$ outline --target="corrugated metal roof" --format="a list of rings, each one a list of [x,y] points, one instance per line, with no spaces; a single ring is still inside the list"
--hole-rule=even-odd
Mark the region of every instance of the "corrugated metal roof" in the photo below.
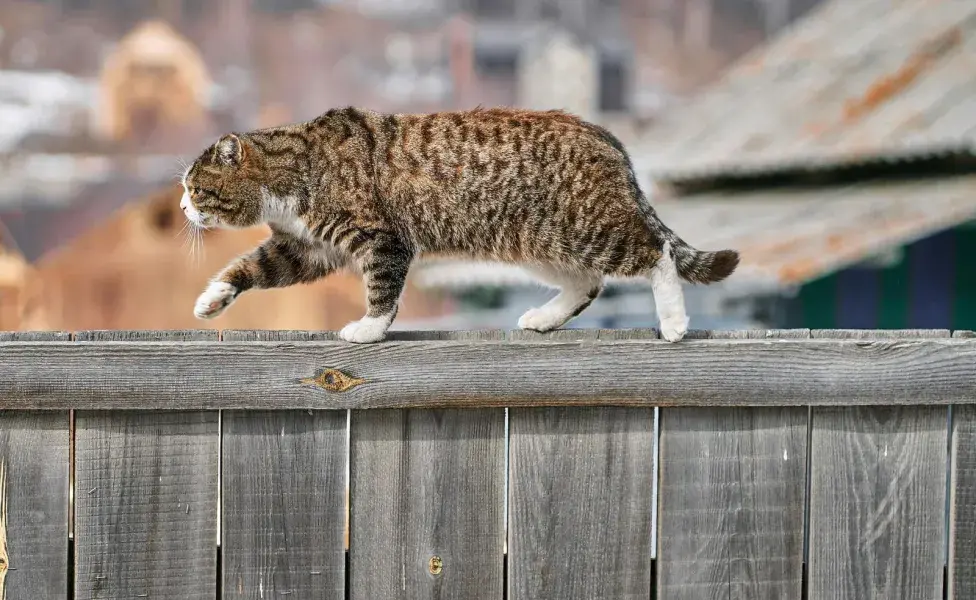
[[[770,190],[740,194],[718,193],[658,202],[657,209],[663,220],[687,242],[701,249],[714,250],[732,247],[742,253],[741,267],[722,285],[731,291],[770,290],[800,284],[859,262],[866,257],[918,240],[943,230],[976,218],[976,176],[923,181],[862,184],[843,188],[792,190]],[[415,268],[415,283],[430,287],[463,287],[481,284],[504,285],[528,282],[529,278],[514,267],[486,264],[478,266],[460,261],[433,261]]]
[[[843,188],[783,192],[774,190],[733,196],[717,194],[661,203],[658,210],[664,220],[689,243],[703,249],[734,248],[742,253],[742,262],[734,277],[749,281],[771,283],[779,287],[800,284],[846,267],[887,249],[918,240],[976,217],[976,177],[968,176],[938,180],[865,184]]]
[[[722,79],[657,127],[633,153],[649,164],[656,177],[678,180],[728,173],[744,173],[795,168],[812,169],[881,159],[904,160],[936,154],[975,153],[976,141],[976,0],[831,0],[783,32],[769,44],[740,60]]]

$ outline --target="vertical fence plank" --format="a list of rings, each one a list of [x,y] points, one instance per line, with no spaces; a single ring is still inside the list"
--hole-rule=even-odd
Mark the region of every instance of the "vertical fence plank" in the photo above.
[[[976,597],[976,405],[953,406],[952,454],[950,518],[949,578],[949,600],[968,600]]]
[[[502,410],[393,410],[354,412],[352,418],[351,474],[350,599],[374,600],[435,598],[444,599],[502,599],[503,575],[504,414]],[[431,561],[436,556],[440,561],[440,572]]]
[[[945,550],[945,526],[948,413],[946,407],[922,406],[884,407],[815,407],[812,418],[809,595],[810,600],[878,599],[929,600],[942,597]],[[877,340],[949,336],[948,331],[814,331],[812,336]]]
[[[346,505],[347,411],[224,411],[223,416],[222,449],[222,591],[224,599],[301,598],[343,598],[345,591],[345,557],[344,538]],[[301,332],[228,332],[223,337],[225,341],[275,340],[282,341],[332,339],[330,335]]]
[[[504,493],[505,475],[504,411],[500,409],[474,409],[452,410],[412,410],[353,411],[351,436],[350,595],[351,600],[421,600],[427,598],[443,600],[500,600],[503,596]],[[480,332],[436,335],[439,339],[481,337]],[[394,338],[405,339],[430,338],[435,332],[423,336],[396,331]]]
[[[67,411],[47,412],[0,411],[0,597],[9,600],[63,599],[67,597],[68,551],[69,460],[69,417]],[[69,335],[56,332],[0,334],[0,341],[68,341]]]
[[[658,596],[670,600],[709,598],[747,598],[751,600],[797,598],[801,596],[803,563],[807,441],[809,409],[805,407],[761,408],[665,408],[661,410],[660,464],[661,470],[659,515]],[[810,330],[789,330],[785,331],[689,332],[688,339],[807,338]]]
[[[216,594],[217,487],[219,430],[217,412],[112,412],[78,411],[76,415],[75,470],[76,475],[75,518],[76,564],[75,587],[77,600],[99,599],[174,598],[181,600],[212,600]],[[217,340],[216,332],[172,332],[94,332],[77,335],[79,341]],[[187,373],[187,385],[202,385],[193,381],[192,373]]]
[[[510,410],[509,559],[509,598],[516,600],[556,599],[565,600],[590,600],[595,598],[648,599],[651,592],[651,526],[654,412],[652,408],[522,408]],[[566,330],[551,333],[542,339],[586,341],[594,332]],[[515,339],[535,339],[534,334],[518,332]]]
[[[976,597],[976,406],[971,405],[961,406],[953,406],[951,447],[950,506],[948,581],[949,600],[968,600]],[[953,337],[972,338],[975,334],[968,332],[954,332]]]

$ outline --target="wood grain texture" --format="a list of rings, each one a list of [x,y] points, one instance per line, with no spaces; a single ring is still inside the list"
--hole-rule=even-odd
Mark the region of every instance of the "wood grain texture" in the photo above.
[[[653,412],[650,408],[519,408],[510,410],[509,557],[508,599],[517,600],[592,600],[601,598],[619,600],[649,598],[651,589],[651,544]]]
[[[311,409],[600,405],[633,406],[723,406],[968,404],[976,402],[976,339],[912,339],[902,335],[886,339],[704,339],[671,344],[662,341],[606,339],[583,330],[569,330],[582,338],[572,341],[535,340],[527,334],[504,341],[391,341],[369,346],[327,341],[78,343],[3,343],[0,348],[9,376],[0,379],[1,408],[44,409],[207,409],[220,408]],[[332,367],[367,382],[342,393],[330,392],[302,381]],[[185,379],[190,371],[196,375],[192,386]]]
[[[660,463],[661,467],[657,595],[670,600],[696,600],[704,598],[723,598],[749,600],[800,598],[802,585],[808,418],[808,407],[764,408],[666,408],[661,411]],[[712,339],[740,338],[808,337],[809,330],[772,331],[747,332],[694,332]]]
[[[953,427],[952,431],[949,544],[949,600],[964,600],[976,598],[976,406],[958,406],[953,408]]]
[[[0,568],[0,597],[9,600],[63,599],[67,597],[69,489],[69,416],[66,411],[48,412],[0,411],[0,531],[0,556],[4,563]],[[32,342],[59,341],[69,340],[71,335],[61,332],[38,332],[30,333],[0,332],[0,340]]]
[[[181,600],[212,600],[216,594],[217,489],[219,428],[217,412],[81,412],[76,413],[75,598],[80,599],[177,598]],[[173,340],[215,339],[215,332],[168,332],[158,333],[95,332],[77,338],[103,344],[104,340],[157,339],[157,335]],[[189,367],[181,375],[195,372]]]
[[[59,412],[45,413],[0,411],[0,528],[0,539],[6,540],[6,554],[0,553],[6,564],[0,565],[0,596],[6,600],[34,600],[38,598],[66,598],[68,565],[68,450],[69,438],[67,413]]]
[[[351,437],[350,596],[353,600],[478,599],[501,600],[503,588],[504,501],[505,467],[504,411],[499,409],[477,410],[385,411],[353,412]],[[432,575],[429,562],[433,556],[442,560],[442,572]]]
[[[857,407],[815,408],[812,416],[809,595],[810,600],[884,599],[925,600],[942,597],[946,534],[945,511],[946,505],[947,407]],[[859,339],[875,338],[885,332],[853,331],[842,334]],[[916,332],[918,336],[949,334],[945,332]],[[906,340],[913,332],[897,332],[895,336]]]
[[[26,332],[0,331],[0,342],[52,342],[56,341],[65,342],[71,341],[72,337],[72,333],[65,331],[48,331]]]
[[[224,599],[301,598],[342,598],[345,593],[345,557],[347,422],[346,413],[339,411],[225,411],[223,415],[222,448],[222,585]],[[315,339],[317,334],[304,332],[223,332],[224,340],[251,337],[255,339]]]
[[[448,600],[499,600],[503,597],[505,453],[505,414],[503,409],[476,410],[409,410],[353,411],[351,419],[350,562],[350,599],[355,600],[419,600],[425,598]],[[474,340],[498,335],[494,332],[428,332],[430,339]],[[432,558],[440,568],[432,570]]]

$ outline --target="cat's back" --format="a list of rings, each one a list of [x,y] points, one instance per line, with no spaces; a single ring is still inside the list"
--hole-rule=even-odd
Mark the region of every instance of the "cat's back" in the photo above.
[[[604,131],[574,115],[560,110],[541,111],[512,108],[478,108],[469,110],[420,114],[394,115],[397,129],[389,128],[407,150],[431,157],[440,152],[452,152],[465,151],[492,154],[515,153],[525,158],[543,159],[541,151],[547,148],[569,147],[581,143],[592,148],[607,147]]]
[[[312,137],[324,139],[330,158],[355,160],[361,164],[375,161],[378,172],[388,169],[417,176],[426,174],[443,183],[462,183],[467,176],[477,176],[482,183],[502,174],[531,176],[533,170],[562,166],[578,171],[582,165],[601,165],[616,168],[627,165],[625,149],[607,130],[561,110],[535,110],[501,107],[414,114],[389,114],[353,107],[329,111],[307,125]]]
[[[375,112],[370,118],[383,141],[378,159],[380,168],[392,177],[409,177],[414,185],[430,185],[446,192],[469,193],[475,191],[521,190],[527,193],[546,190],[570,181],[626,180],[630,165],[624,147],[607,130],[560,110],[540,111],[510,108],[479,108],[471,110],[420,114],[381,115]]]

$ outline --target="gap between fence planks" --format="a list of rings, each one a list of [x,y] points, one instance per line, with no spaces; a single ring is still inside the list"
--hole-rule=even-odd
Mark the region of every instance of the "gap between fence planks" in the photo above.
[[[604,406],[727,406],[976,404],[976,339],[926,339],[939,332],[877,332],[886,339],[688,339],[675,345],[661,341],[630,339],[626,331],[563,330],[558,337],[525,334],[513,341],[457,341],[444,332],[399,333],[380,344],[358,345],[335,341],[87,342],[1,342],[0,408],[61,410],[150,409],[334,409],[599,405]],[[330,392],[314,382],[344,389]],[[155,333],[174,338],[179,332]]]

